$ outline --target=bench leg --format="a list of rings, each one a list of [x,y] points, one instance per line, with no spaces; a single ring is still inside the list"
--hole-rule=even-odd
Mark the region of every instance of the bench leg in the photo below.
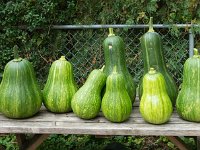
[[[188,147],[179,137],[175,136],[167,136],[167,138],[181,150],[190,150]]]
[[[23,150],[24,148],[24,146],[26,142],[26,138],[24,134],[16,134],[16,138],[19,148],[19,150]]]
[[[34,135],[31,139],[27,140],[26,139],[24,134],[18,134],[16,135],[17,139],[17,140],[19,147],[20,150],[35,150],[38,146],[42,144],[42,142],[48,138],[49,136],[49,134],[38,134]]]
[[[200,137],[198,135],[196,138],[196,142],[197,150],[200,150]]]

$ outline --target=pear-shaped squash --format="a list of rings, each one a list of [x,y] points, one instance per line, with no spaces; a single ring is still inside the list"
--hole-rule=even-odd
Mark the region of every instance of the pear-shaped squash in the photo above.
[[[117,70],[117,72],[123,75],[125,80],[125,87],[133,103],[135,101],[136,91],[136,90],[133,78],[132,77],[128,70],[126,65],[125,52],[125,45],[121,37],[115,35],[112,28],[109,28],[109,33],[108,37],[104,40],[103,45],[105,61],[105,66],[104,71],[107,76],[111,74],[113,70],[114,66],[116,66]]]
[[[162,124],[168,121],[172,113],[173,109],[172,104],[166,90],[166,84],[163,75],[155,70],[154,68],[150,68],[150,71],[144,76],[143,81],[143,94],[140,103],[140,110],[141,114],[145,121],[146,121],[153,124]]]
[[[149,70],[152,66],[153,67],[163,75],[166,82],[167,83],[166,88],[168,94],[173,105],[175,105],[176,97],[177,99],[178,90],[175,82],[170,74],[167,69],[164,58],[163,52],[163,48],[162,41],[160,35],[156,32],[154,31],[153,26],[152,17],[150,18],[149,27],[149,31],[143,35],[140,39],[142,52],[144,67],[144,74],[146,74]],[[139,92],[139,96],[141,99],[142,93],[142,79],[143,81],[142,77],[140,81]]]
[[[102,102],[102,111],[106,119],[107,118],[109,121],[114,122],[122,122],[128,119],[131,113],[132,109],[132,102],[127,91],[125,87],[125,80],[123,75],[118,73],[116,69],[116,67],[108,77],[106,83],[106,91],[103,97]]]
[[[101,92],[103,87],[104,87],[106,80],[106,76],[103,72],[102,70],[94,69],[89,75],[85,83],[75,94],[72,99],[71,104],[72,109],[75,114],[79,117],[85,119],[91,119],[97,116],[100,110],[101,104]]]
[[[28,60],[20,58],[17,53],[17,49],[15,46],[15,59],[14,59],[7,63],[4,70],[2,82],[0,88],[0,102],[1,112],[6,116],[10,118],[25,118],[30,117],[37,113],[39,110],[41,106],[42,102],[42,96],[41,91],[38,86],[35,75],[34,70],[31,64]]]
[[[177,111],[180,117],[186,120],[196,122],[200,122],[200,57],[198,54],[198,50],[196,49],[194,49],[194,53],[193,57],[187,59],[184,65],[183,76],[183,81],[180,92],[179,93],[177,98],[176,105]]]
[[[60,56],[62,57],[54,62],[53,62],[52,66],[51,66],[47,81],[43,91],[43,101],[45,106],[49,111],[57,113],[63,113],[71,111],[71,100],[73,96],[77,90],[77,86],[75,83],[73,73],[73,69],[71,63],[66,60],[64,56]]]

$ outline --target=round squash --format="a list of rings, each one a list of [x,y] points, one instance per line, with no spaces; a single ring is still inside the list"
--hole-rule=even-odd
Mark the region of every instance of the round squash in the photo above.
[[[153,68],[150,68],[150,71],[144,76],[143,81],[143,94],[140,103],[140,110],[141,114],[145,121],[146,121],[153,124],[162,124],[168,121],[172,113],[173,109],[171,101],[168,95],[166,90],[166,86],[164,78],[162,74],[158,72]]]
[[[104,87],[106,80],[106,76],[103,72],[102,70],[94,69],[89,75],[85,83],[75,94],[72,99],[71,104],[72,109],[75,114],[79,117],[85,119],[91,119],[97,116],[100,110],[101,104],[101,92],[103,87]]]
[[[159,71],[164,77],[165,80],[167,84],[166,87],[167,92],[173,105],[175,105],[176,97],[177,99],[178,90],[176,84],[174,80],[167,69],[164,58],[163,51],[162,39],[158,33],[154,31],[153,26],[153,19],[151,16],[149,24],[149,31],[143,35],[140,39],[142,52],[144,67],[144,74],[146,74],[149,70],[152,67]],[[142,77],[141,79],[139,89],[139,95],[141,99],[142,93]]]
[[[198,50],[196,49],[194,49],[194,53],[193,57],[187,59],[184,65],[183,76],[183,81],[180,92],[179,93],[177,98],[176,105],[177,111],[180,117],[186,120],[196,122],[200,122],[200,57],[198,54]]]
[[[71,100],[73,96],[77,90],[77,86],[75,83],[73,73],[73,69],[71,64],[65,58],[65,56],[61,56],[61,58],[60,59],[55,61],[51,66],[47,81],[43,91],[43,101],[45,106],[49,111],[57,113],[63,113],[71,111]]]
[[[104,52],[105,64],[104,72],[107,76],[111,74],[113,71],[114,66],[116,66],[117,72],[123,75],[125,80],[125,86],[132,101],[133,102],[135,101],[136,91],[136,90],[133,78],[132,77],[128,70],[126,65],[125,52],[125,45],[121,37],[115,35],[112,28],[109,28],[109,33],[108,37],[104,40],[103,45]]]
[[[107,118],[109,121],[114,122],[122,122],[128,119],[131,113],[132,109],[132,102],[128,93],[125,87],[125,82],[124,77],[122,74],[118,73],[116,67],[115,68],[112,73],[108,76],[106,83],[106,91],[103,97],[102,102],[102,111],[106,119]]]
[[[0,102],[1,112],[6,116],[10,118],[25,118],[30,117],[37,113],[39,110],[41,106],[42,102],[42,96],[41,91],[38,86],[35,75],[34,70],[31,64],[28,60],[20,58],[17,53],[17,49],[15,46],[15,59],[12,60],[6,64],[3,75],[2,82],[0,88]]]

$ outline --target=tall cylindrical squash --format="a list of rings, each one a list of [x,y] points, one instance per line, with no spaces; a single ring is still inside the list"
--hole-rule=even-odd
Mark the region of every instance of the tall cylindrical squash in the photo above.
[[[136,94],[136,90],[133,78],[129,72],[127,66],[126,67],[125,50],[125,45],[121,37],[115,35],[112,28],[109,28],[109,33],[108,37],[104,40],[103,45],[105,62],[105,66],[104,71],[107,76],[111,74],[113,70],[114,66],[116,66],[117,71],[124,76],[125,80],[125,86],[132,101],[133,102],[134,102]]]
[[[65,56],[61,56],[61,58],[60,59],[55,61],[51,66],[47,81],[43,91],[43,101],[45,106],[49,111],[57,113],[63,113],[71,111],[71,100],[73,96],[77,90],[77,86],[74,80],[73,71],[72,65],[65,59]]]
[[[166,82],[167,83],[166,88],[168,94],[171,100],[173,105],[175,105],[175,103],[178,92],[176,84],[172,77],[168,71],[166,66],[163,53],[163,49],[162,40],[160,36],[157,32],[154,31],[153,27],[153,23],[152,18],[153,20],[152,16],[150,19],[149,26],[149,31],[143,35],[140,39],[142,52],[144,67],[144,74],[146,74],[149,70],[152,67],[156,69],[158,71],[163,75]],[[142,77],[140,81],[139,91],[139,95],[141,98],[142,94]]]
[[[39,110],[41,106],[42,102],[42,96],[40,88],[38,86],[35,75],[34,70],[31,63],[28,60],[20,58],[17,53],[17,49],[15,46],[15,58],[6,64],[4,71],[3,76],[2,82],[0,88],[0,102],[1,112],[6,116],[10,118],[25,118],[30,117],[37,113]]]
[[[181,118],[182,118],[189,121],[200,122],[200,57],[198,54],[198,50],[196,49],[194,49],[194,56],[190,58],[187,59],[184,65],[183,76],[183,81],[180,92],[179,93],[177,98],[176,105],[177,111]]]
[[[162,124],[168,121],[172,113],[173,109],[171,101],[167,93],[166,88],[166,84],[163,75],[155,70],[154,68],[150,68],[149,72],[146,74],[145,75],[143,79],[143,94],[140,103],[140,110],[141,114],[145,121],[146,121],[153,124]]]

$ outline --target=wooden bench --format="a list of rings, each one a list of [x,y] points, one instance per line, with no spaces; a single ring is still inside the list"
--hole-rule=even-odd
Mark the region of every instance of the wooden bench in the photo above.
[[[179,117],[175,109],[169,122],[165,124],[161,125],[153,125],[145,122],[141,116],[139,112],[138,102],[136,102],[133,107],[133,110],[129,120],[125,122],[121,123],[112,123],[106,120],[100,112],[98,117],[94,119],[90,120],[84,120],[76,117],[74,113],[59,114],[55,114],[47,111],[43,106],[40,111],[40,112],[33,117],[28,119],[9,119],[0,114],[0,133],[4,134],[11,133],[15,133],[17,137],[17,141],[21,149],[27,149],[31,150],[36,148],[38,146],[51,134],[83,134],[98,135],[102,136],[115,135],[122,135],[145,136],[166,136],[177,146],[182,150],[190,149],[177,137],[180,136],[200,136],[200,123],[194,123],[182,120]],[[25,135],[23,135],[27,133],[35,134],[32,139],[28,140],[25,139]],[[198,141],[197,144],[198,147]]]

